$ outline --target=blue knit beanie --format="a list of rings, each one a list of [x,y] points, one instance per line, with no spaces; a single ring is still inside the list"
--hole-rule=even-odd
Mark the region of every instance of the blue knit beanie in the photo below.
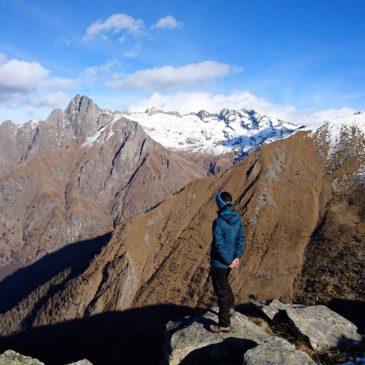
[[[216,196],[216,202],[219,208],[221,209],[227,206],[233,205],[229,202],[225,201],[221,196],[222,192],[221,190]]]

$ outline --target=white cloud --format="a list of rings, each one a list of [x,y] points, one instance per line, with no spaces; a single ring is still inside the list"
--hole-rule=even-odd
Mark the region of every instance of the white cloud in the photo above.
[[[61,92],[57,92],[51,93],[43,97],[35,99],[29,101],[29,105],[30,104],[37,107],[41,107],[48,106],[55,107],[60,105],[68,100],[68,97],[64,92],[60,91]]]
[[[51,77],[49,70],[37,62],[28,62],[23,60],[13,59],[8,59],[5,55],[1,55],[0,60],[0,103],[16,110],[21,106],[22,108],[26,105],[54,105],[58,103],[64,95],[60,90],[70,88],[76,84],[76,80],[73,80],[61,77]],[[46,93],[50,94],[48,98],[34,99],[34,98]],[[57,92],[51,93],[52,89]]]
[[[137,34],[141,32],[144,26],[144,22],[140,19],[136,19],[129,15],[122,13],[116,13],[103,20],[98,20],[90,25],[87,29],[84,38],[85,40],[90,39],[101,33],[110,32],[118,33],[123,31],[130,34]]]
[[[119,80],[113,82],[112,85],[117,88],[128,89],[136,89],[159,90],[185,88],[191,88],[208,82],[236,71],[235,68],[227,64],[210,61],[206,61],[198,63],[190,64],[178,67],[168,65],[168,66],[159,67],[141,70],[130,74]]]
[[[314,126],[318,126],[322,123],[319,122],[326,121],[332,121],[334,120],[343,118],[348,116],[356,112],[356,110],[352,108],[344,107],[339,109],[332,108],[334,109],[329,109],[319,110],[311,113],[307,118],[307,122]]]
[[[194,112],[205,110],[211,112],[218,112],[224,108],[237,109],[247,108],[250,109],[254,109],[271,115],[277,111],[283,111],[287,114],[295,111],[293,107],[289,106],[276,106],[262,98],[257,97],[249,92],[237,92],[226,95],[222,94],[213,94],[205,92],[180,92],[172,94],[162,94],[155,92],[147,99],[145,99],[131,106],[131,110],[144,110],[147,108],[154,106],[166,110],[175,110],[183,113]]]
[[[162,29],[167,30],[171,30],[176,28],[182,25],[182,23],[176,20],[173,16],[169,15],[166,16],[161,18],[160,18],[152,28]]]
[[[284,120],[314,126],[319,126],[324,120],[334,120],[354,113],[355,109],[347,108],[312,111],[298,111],[294,106],[286,105],[274,104],[263,98],[255,96],[251,92],[238,92],[227,94],[215,94],[204,92],[180,92],[172,94],[166,94],[154,93],[148,98],[129,106],[130,110],[142,111],[154,106],[163,110],[172,111],[178,111],[182,113],[195,112],[202,110],[202,109],[211,112],[218,112],[224,108],[235,109],[252,109],[263,114],[283,119]]]
[[[49,71],[37,62],[28,62],[22,61],[15,59],[11,59],[0,64],[0,94],[3,92],[9,94],[16,93],[28,93],[38,87],[40,82],[44,80],[48,75]]]

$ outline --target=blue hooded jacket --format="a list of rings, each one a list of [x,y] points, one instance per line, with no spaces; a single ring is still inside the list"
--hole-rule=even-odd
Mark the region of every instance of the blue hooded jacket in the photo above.
[[[213,240],[211,250],[211,265],[215,267],[225,269],[229,267],[229,266],[235,258],[241,258],[245,244],[244,235],[244,229],[242,221],[238,212],[226,206],[218,211],[218,217],[214,220],[212,232],[213,234]]]

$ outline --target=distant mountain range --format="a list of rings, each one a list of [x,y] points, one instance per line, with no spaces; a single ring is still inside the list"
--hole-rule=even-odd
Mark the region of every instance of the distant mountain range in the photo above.
[[[191,113],[182,115],[177,112],[165,112],[154,107],[143,112],[133,112],[124,114],[127,118],[137,121],[151,137],[166,147],[171,149],[220,154],[233,151],[237,159],[263,144],[287,137],[303,127],[275,118],[260,114],[252,110],[243,109],[239,110],[224,109],[218,113],[210,113],[203,110],[197,113]]]

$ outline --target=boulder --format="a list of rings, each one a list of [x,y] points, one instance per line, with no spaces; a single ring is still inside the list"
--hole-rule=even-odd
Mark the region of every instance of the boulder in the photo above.
[[[22,355],[12,350],[8,350],[1,354],[0,357],[0,365],[44,365],[44,363],[36,359],[32,358],[31,357]]]
[[[339,346],[350,341],[361,341],[361,336],[357,331],[357,327],[352,323],[327,307],[323,305],[317,305],[315,306],[311,306],[299,308],[289,308],[285,310],[287,316],[290,324],[292,324],[296,331],[306,338],[314,350],[320,351]]]
[[[173,365],[182,364],[186,365],[191,364],[227,364],[241,364],[244,351],[263,342],[271,337],[246,316],[237,312],[231,321],[231,332],[227,333],[213,333],[208,330],[209,325],[217,321],[217,309],[213,309],[198,317],[186,317],[180,322],[169,322],[166,327],[166,332],[164,348],[164,364]]]
[[[0,355],[0,365],[45,365],[44,363],[36,359],[32,358],[28,356],[22,355],[12,350],[8,350],[6,351]],[[65,365],[93,365],[91,362],[86,359],[85,359],[75,362],[67,364]]]
[[[300,308],[305,306],[298,304],[285,304],[276,299],[271,299],[273,300],[263,301],[254,301],[251,303],[267,317],[271,320],[272,320],[279,311],[287,309],[289,307],[296,308]]]
[[[288,323],[298,335],[306,340],[315,351],[320,351],[339,346],[350,341],[361,341],[361,336],[357,331],[357,327],[352,323],[327,307],[323,305],[307,306],[293,304],[284,304],[276,300],[269,302],[256,302],[253,304],[276,323]]]
[[[316,363],[305,353],[296,349],[294,345],[283,339],[278,337],[271,337],[263,342],[263,343],[247,351],[244,355],[243,365],[315,365]]]

